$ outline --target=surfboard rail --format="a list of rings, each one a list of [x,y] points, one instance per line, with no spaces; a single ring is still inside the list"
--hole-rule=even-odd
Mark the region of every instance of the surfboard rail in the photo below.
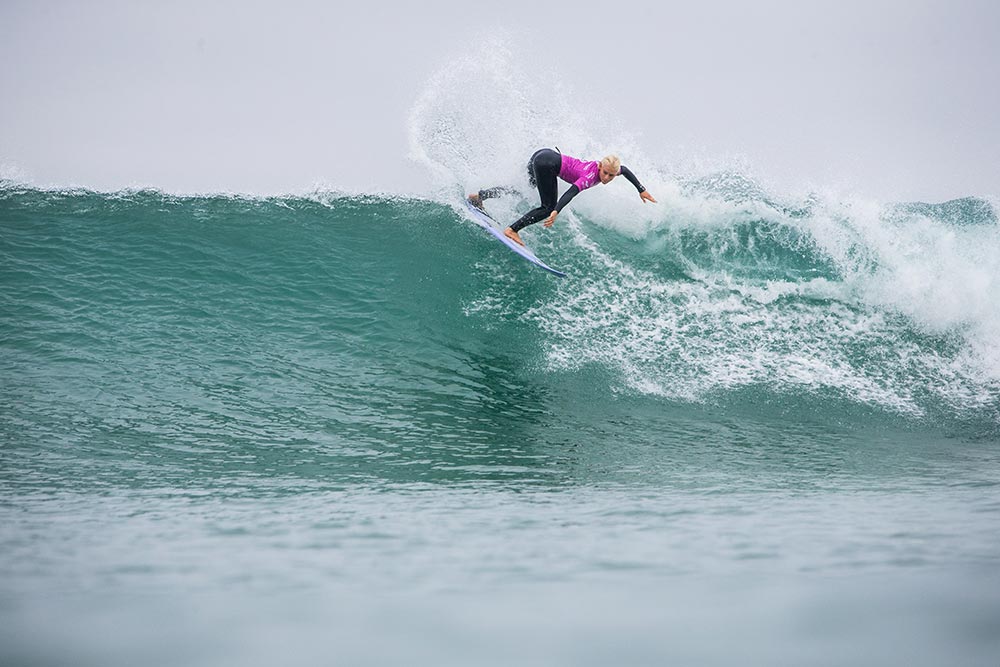
[[[509,238],[503,233],[503,229],[498,222],[487,213],[466,200],[465,205],[475,222],[517,254],[536,266],[557,276],[564,278],[568,275],[543,263],[527,246],[522,246]]]

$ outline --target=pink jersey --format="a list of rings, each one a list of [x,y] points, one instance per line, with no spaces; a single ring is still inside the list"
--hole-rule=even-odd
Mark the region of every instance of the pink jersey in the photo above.
[[[577,186],[580,192],[600,182],[600,164],[596,161],[585,161],[563,154],[562,153],[559,177],[567,182]]]

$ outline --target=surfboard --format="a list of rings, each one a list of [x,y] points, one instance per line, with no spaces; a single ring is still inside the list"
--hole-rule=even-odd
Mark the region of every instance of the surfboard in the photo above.
[[[565,273],[550,267],[540,260],[529,248],[518,244],[504,235],[503,231],[504,227],[484,211],[466,200],[465,204],[475,222],[513,251],[534,265],[559,277],[566,277]]]

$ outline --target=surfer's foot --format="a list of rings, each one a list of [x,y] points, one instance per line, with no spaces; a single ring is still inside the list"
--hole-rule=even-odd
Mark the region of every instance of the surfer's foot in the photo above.
[[[472,205],[481,210],[484,210],[482,199],[478,193],[473,193],[468,196],[468,200]]]
[[[519,234],[510,227],[504,229],[504,235],[519,244],[523,246],[525,245]]]

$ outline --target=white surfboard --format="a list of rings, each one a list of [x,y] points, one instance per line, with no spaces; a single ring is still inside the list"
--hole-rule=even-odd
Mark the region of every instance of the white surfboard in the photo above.
[[[535,265],[559,277],[566,277],[566,274],[550,267],[537,258],[530,249],[515,242],[504,235],[503,230],[499,223],[482,210],[476,207],[466,199],[466,207],[470,212],[474,221],[485,229],[492,235],[516,253]]]

